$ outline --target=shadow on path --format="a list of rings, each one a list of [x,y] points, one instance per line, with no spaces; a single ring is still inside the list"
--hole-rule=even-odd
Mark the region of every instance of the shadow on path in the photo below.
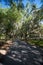
[[[0,63],[0,65],[25,65],[21,62],[15,61],[12,59],[6,56],[5,56],[4,60]]]
[[[0,62],[0,65],[43,65],[43,50],[41,50],[41,48],[34,46],[31,45],[26,43],[26,42],[18,40],[17,40],[15,41],[14,41],[12,46],[10,48],[6,56],[4,56],[4,58],[2,62]]]

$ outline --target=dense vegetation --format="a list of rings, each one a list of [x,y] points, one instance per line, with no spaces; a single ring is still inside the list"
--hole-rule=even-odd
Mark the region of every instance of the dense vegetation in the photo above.
[[[27,41],[32,43],[33,45],[33,43],[37,45],[41,45],[42,47],[43,43],[43,24],[40,23],[43,22],[43,0],[40,0],[41,6],[39,7],[36,6],[38,5],[34,3],[34,4],[32,3],[36,1],[34,0],[33,1],[31,0],[27,1],[26,7],[25,4],[24,6],[23,0],[13,0],[15,1],[11,0],[4,0],[4,1],[6,4],[7,5],[10,7],[8,9],[7,7],[5,8],[0,7],[0,39],[4,39],[5,40],[10,39],[14,39],[18,38],[18,39]],[[1,3],[2,0],[0,0]],[[31,1],[31,2],[30,3],[30,1]],[[31,40],[31,41],[30,42],[30,40]]]

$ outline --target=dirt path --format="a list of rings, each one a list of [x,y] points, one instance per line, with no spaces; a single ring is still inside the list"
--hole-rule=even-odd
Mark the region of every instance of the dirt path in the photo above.
[[[43,64],[42,60],[43,62],[43,49],[40,48],[35,46],[30,45],[23,41],[17,40],[15,41],[14,41],[7,54],[5,57],[4,62],[3,60],[2,65],[42,65]],[[0,63],[0,65],[1,65],[1,64]]]

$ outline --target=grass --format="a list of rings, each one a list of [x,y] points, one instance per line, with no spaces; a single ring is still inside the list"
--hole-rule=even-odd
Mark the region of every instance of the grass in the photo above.
[[[36,40],[32,39],[27,42],[30,42],[30,44],[39,46],[43,46],[43,40]]]

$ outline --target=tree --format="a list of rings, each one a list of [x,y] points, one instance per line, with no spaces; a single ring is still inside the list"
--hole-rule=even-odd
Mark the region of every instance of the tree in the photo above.
[[[14,31],[16,30],[16,31],[21,31],[19,33],[21,33],[22,32],[22,34],[20,34],[22,38],[22,35],[26,38],[27,38],[28,35],[31,35],[32,32],[34,32],[35,33],[37,30],[39,31],[39,28],[40,28],[40,24],[39,24],[41,20],[43,19],[43,15],[42,15],[43,14],[43,9],[42,6],[40,8],[37,8],[35,4],[32,4],[35,1],[33,0],[33,2],[32,2],[32,0],[31,1],[29,0],[28,2],[30,3],[27,3],[27,5],[24,7],[23,0],[14,0],[14,1],[13,0],[4,0],[6,4],[7,3],[11,7],[5,12],[5,11],[2,11],[2,9],[0,9],[0,13],[1,14],[0,17],[1,18],[0,21],[2,26],[0,26],[0,28],[2,30],[2,28],[1,27],[3,27],[4,33],[9,36],[9,33],[11,35],[12,31],[14,35]],[[17,25],[18,29],[15,29],[16,26]],[[20,27],[19,24],[22,26]],[[2,21],[2,22],[1,22]],[[18,23],[19,23],[19,24]],[[21,24],[20,24],[21,23]]]
[[[24,10],[26,11],[24,11],[25,13],[23,15],[23,21],[22,26],[20,30],[21,33],[22,31],[21,35],[23,35],[20,37],[24,36],[25,40],[29,34],[30,37],[32,33],[34,36],[34,33],[37,37],[38,33],[40,37],[40,23],[43,17],[42,12],[43,8],[42,11],[39,7],[38,9],[34,3],[31,7],[31,11],[29,7],[28,9],[28,4],[27,6]],[[19,32],[19,34],[20,34],[20,33]],[[37,34],[36,35],[36,33],[37,33]]]

